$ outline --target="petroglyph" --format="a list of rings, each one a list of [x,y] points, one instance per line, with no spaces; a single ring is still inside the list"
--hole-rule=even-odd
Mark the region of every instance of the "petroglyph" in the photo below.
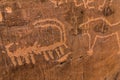
[[[0,22],[4,21],[3,20],[2,12],[0,10]]]
[[[54,5],[55,3],[55,7],[57,7],[62,4],[69,3],[73,2],[74,3],[76,7],[84,6],[84,2],[86,1],[82,0],[50,0]],[[87,1],[87,3],[88,3],[88,2]]]
[[[12,8],[10,7],[6,7],[5,9],[7,13],[12,13]]]
[[[85,21],[81,24],[78,25],[80,26],[75,29],[72,29],[73,32],[76,32],[76,34],[87,35],[89,38],[89,51],[87,51],[88,55],[92,55],[93,53],[93,49],[95,45],[98,38],[105,38],[109,37],[116,36],[116,38],[118,45],[119,49],[118,54],[120,54],[120,43],[118,34],[117,30],[120,28],[119,26],[120,22],[119,22],[112,24],[105,18],[103,18],[111,15],[114,13],[114,12],[112,8],[111,8],[113,0],[103,0],[101,4],[100,6],[100,4],[96,6],[92,4],[94,4],[97,2],[94,0],[81,0],[81,3],[77,4],[79,2],[76,0],[74,0],[75,6],[78,7],[82,5],[83,5],[86,11],[84,12],[89,12],[87,13],[89,14],[84,17],[89,20]],[[92,10],[94,9],[97,10],[99,13],[99,11],[102,12],[103,15],[97,16],[93,17],[95,16],[90,14],[92,14]],[[95,13],[94,10],[93,13]]]
[[[103,0],[103,2],[100,6],[99,4],[98,10],[102,11],[105,6],[111,6],[113,1],[114,0]]]
[[[57,7],[62,4],[73,2],[74,3],[76,7],[80,7],[84,6],[85,9],[92,9],[97,8],[95,6],[96,2],[95,4],[96,0],[50,0],[55,6],[56,7]],[[111,5],[112,1],[112,0],[109,1],[103,0],[102,4],[97,7],[99,10],[103,10],[101,9],[105,6],[104,5],[108,4]]]
[[[103,1],[100,0],[101,4],[99,3],[99,5],[97,6],[95,6],[96,2],[98,2],[100,1],[92,0],[76,0],[72,1],[74,2],[76,7],[84,6],[84,8],[89,9],[95,9],[95,8],[101,11],[102,11],[105,6],[111,6],[113,1],[114,0],[101,0]]]
[[[100,18],[91,19],[84,23],[79,26],[80,29],[83,29],[84,33],[83,31],[82,35],[88,35],[89,39],[89,49],[88,54],[91,55],[93,54],[93,49],[96,42],[98,38],[105,38],[109,37],[116,36],[117,41],[119,49],[118,54],[120,54],[120,42],[117,30],[118,29],[120,28],[120,22],[114,23],[116,24],[111,24],[108,20],[102,17],[98,17]],[[98,30],[95,29],[96,27],[97,29]]]
[[[118,44],[118,45],[120,49],[119,36],[118,38],[118,33],[116,29],[117,28],[119,28],[119,22],[115,23],[116,24],[111,24],[108,20],[104,18],[99,16],[100,17],[92,17],[95,15],[93,15],[89,17],[90,16],[84,16],[88,18],[88,21],[82,22],[84,23],[79,23],[80,26],[78,27],[77,23],[78,25],[77,18],[78,16],[75,15],[78,13],[75,13],[76,7],[75,10],[74,9],[70,12],[68,9],[68,13],[67,13],[69,17],[68,19],[65,20],[69,20],[73,20],[73,24],[75,24],[71,26],[74,26],[75,29],[73,29],[73,33],[74,31],[76,35],[77,34],[88,35],[89,39],[89,49],[88,54],[91,55],[92,55],[94,46],[98,38],[106,38],[112,36],[116,36],[116,37]],[[94,0],[80,0],[82,1],[76,0],[71,1],[69,0],[63,1],[61,0],[56,2],[55,0],[53,2],[53,3],[58,6],[65,3],[73,2],[77,8],[80,7],[84,6],[85,10],[88,10],[85,12],[89,11],[88,12],[94,9],[99,11],[102,12],[103,16],[104,14],[104,17],[112,15],[114,12],[112,8],[111,7],[113,0],[103,0],[102,3],[96,6],[95,3],[97,2]],[[92,14],[93,13],[88,13],[88,15]],[[72,17],[69,14],[71,13],[72,15]],[[78,14],[81,15],[83,14]],[[70,18],[70,16],[71,18],[71,19]],[[82,17],[81,18],[82,20]]]
[[[66,53],[65,50],[69,48],[68,47],[66,44],[66,35],[65,31],[64,26],[59,20],[55,19],[42,19],[38,20],[37,20],[33,23],[33,27],[19,28],[15,30],[13,29],[15,28],[8,30],[12,33],[11,34],[10,36],[14,39],[16,39],[13,43],[12,39],[9,39],[9,43],[6,42],[6,49],[7,53],[11,60],[14,65],[15,66],[19,65],[23,65],[24,64],[23,62],[25,59],[25,63],[29,64],[31,63],[35,64],[36,62],[35,57],[34,59],[34,54],[39,55],[37,54],[43,55],[45,60],[48,61],[53,61],[58,62],[66,60],[64,57],[63,59],[61,58],[65,55],[69,55],[71,53]],[[57,58],[53,55],[56,54],[57,56]],[[6,37],[8,37],[8,35],[3,36]],[[5,33],[5,31],[2,32]]]
[[[0,0],[0,80],[112,80],[117,79],[119,80],[120,64],[119,65],[120,59],[120,23],[119,19],[120,15],[119,10],[120,12],[119,4],[120,6],[120,0]]]
[[[54,6],[56,7],[64,3],[67,3],[68,0],[49,0],[56,5]]]

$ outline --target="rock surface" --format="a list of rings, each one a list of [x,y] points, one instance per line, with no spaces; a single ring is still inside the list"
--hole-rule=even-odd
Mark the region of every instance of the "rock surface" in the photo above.
[[[119,15],[120,7],[119,9],[120,1],[118,0],[78,0],[0,0],[0,80],[120,80],[120,23],[120,19]]]

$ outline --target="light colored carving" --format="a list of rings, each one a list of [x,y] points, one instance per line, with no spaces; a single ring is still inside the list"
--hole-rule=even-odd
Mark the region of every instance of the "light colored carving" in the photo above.
[[[48,51],[49,55],[51,59],[54,59],[53,52],[52,51]]]
[[[31,60],[34,65],[36,62],[33,54],[30,54]]]
[[[114,0],[103,0],[103,4],[99,5],[98,10],[102,11],[104,6],[107,5],[107,6],[111,6],[113,1]]]
[[[60,5],[65,3],[74,2],[74,3],[76,7],[84,6],[86,8],[91,9],[96,8],[94,6],[90,6],[90,4],[94,2],[94,0],[80,0],[82,1],[78,0],[49,0],[56,5],[54,6],[56,7]]]
[[[44,20],[38,20],[33,23],[34,26],[35,26],[35,28],[38,28],[38,27],[49,27],[49,26],[56,27],[60,30],[60,33],[61,33],[61,41],[67,47],[65,43],[66,42],[66,33],[65,33],[65,28],[64,25],[60,21],[54,18],[54,19],[44,19]],[[43,22],[49,22],[49,23],[43,23]],[[37,23],[42,25],[37,25]],[[54,24],[51,24],[51,23],[54,23]],[[42,24],[41,24],[42,23]]]
[[[50,0],[55,6],[56,7],[60,5],[65,3],[74,2],[76,7],[83,6],[84,4],[84,2],[83,4],[84,0],[80,0],[82,1],[80,3],[79,0]]]
[[[18,57],[17,60],[19,65],[22,65],[22,61],[20,57]]]
[[[67,3],[69,1],[67,0],[49,0],[56,5],[55,6],[56,8],[59,4],[60,5],[64,3]]]
[[[3,20],[2,12],[0,10],[0,22],[4,21]]]
[[[88,5],[94,2],[94,0],[82,0],[85,8],[92,9],[96,7],[93,6]]]
[[[59,47],[60,52],[63,56],[65,54],[63,49],[61,48],[63,47]]]
[[[55,49],[56,53],[57,53],[58,57],[61,57],[60,53],[59,53],[58,49]]]
[[[37,54],[43,55],[45,60],[48,61],[52,59],[53,61],[55,58],[55,56],[53,56],[53,52],[54,50],[59,58],[57,59],[60,59],[63,55],[64,57],[65,53],[62,48],[64,48],[61,46],[65,46],[63,47],[68,48],[68,46],[66,44],[66,37],[65,28],[64,26],[59,20],[55,19],[45,19],[41,20],[37,20],[33,22],[33,26],[32,30],[31,28],[28,27],[24,28],[19,28],[15,30],[20,30],[25,31],[25,34],[29,35],[32,31],[34,31],[33,29],[39,29],[44,28],[42,29],[47,28],[50,26],[53,28],[51,29],[57,28],[60,32],[60,41],[58,42],[56,42],[48,46],[49,45],[43,46],[41,48],[41,44],[38,43],[38,41],[35,41],[33,45],[34,46],[23,46],[22,48],[20,47],[16,50],[14,52],[10,52],[9,48],[14,44],[18,45],[22,45],[17,42],[11,43],[5,46],[9,57],[10,57],[12,62],[14,66],[21,65],[23,65],[23,59],[22,61],[21,57],[26,60],[24,61],[28,64],[32,63],[35,64],[36,62],[33,54],[39,55]],[[14,28],[10,31],[14,31],[15,29]],[[58,49],[60,49],[60,53],[59,51]],[[24,43],[27,42],[26,40]],[[16,56],[16,61],[15,59]],[[20,32],[19,34],[21,34]],[[49,40],[48,38],[47,40]]]
[[[46,61],[49,61],[49,57],[46,52],[43,52],[44,57]]]
[[[10,7],[6,7],[5,9],[7,13],[12,13],[12,8]]]
[[[62,4],[72,2],[74,3],[76,7],[79,7],[84,6],[85,9],[94,9],[96,7],[94,5],[90,5],[96,1],[97,0],[50,0],[54,5],[55,3],[55,7],[57,7]],[[98,6],[97,9],[101,11],[102,11],[103,7],[106,5],[107,5],[111,6],[113,1],[114,0],[103,0],[103,3]]]
[[[66,60],[69,56],[71,53],[70,51],[69,53],[64,56],[56,61],[60,63],[65,61],[66,61]]]
[[[83,6],[85,4],[84,1],[85,0],[81,0],[81,3],[78,3],[78,0],[74,0],[75,6],[78,7]]]
[[[17,64],[15,60],[15,59],[14,55],[13,57],[10,57],[12,62],[15,67]]]
[[[91,19],[86,22],[82,24],[81,24],[79,28],[84,27],[86,27],[87,25],[88,31],[84,33],[83,34],[83,35],[87,35],[89,38],[89,48],[88,55],[92,55],[93,53],[93,49],[98,38],[105,38],[109,37],[116,36],[117,41],[119,49],[118,54],[120,54],[120,42],[119,38],[118,33],[114,28],[120,28],[120,21],[116,23],[112,24],[106,19],[102,17],[98,17],[98,18]],[[105,35],[101,34],[103,35],[99,34],[96,33],[94,36],[96,36],[92,38],[93,34],[92,33],[91,34],[89,30],[92,26],[93,27],[92,25],[91,27],[88,25],[94,22],[95,23],[100,20],[104,22],[108,25],[109,25],[110,29],[111,27],[113,31],[112,32],[108,34],[103,34]]]

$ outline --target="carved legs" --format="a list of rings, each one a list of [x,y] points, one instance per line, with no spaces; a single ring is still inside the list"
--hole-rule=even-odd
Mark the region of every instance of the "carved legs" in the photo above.
[[[89,39],[89,51],[88,49],[87,53],[89,56],[93,55],[93,49],[97,40],[98,36],[93,35],[92,37],[89,33],[88,35]]]
[[[120,54],[120,41],[119,37],[118,32],[114,33],[116,34],[118,46],[119,48],[119,50],[117,54]]]
[[[113,33],[109,35],[104,36],[100,36],[96,35],[97,36],[90,36],[88,33],[89,41],[89,50],[87,51],[88,55],[91,55],[89,56],[93,55],[93,49],[95,45],[98,38],[105,38],[110,37],[115,35],[116,37],[119,49],[118,53],[116,54],[120,54],[120,41],[119,37],[118,32],[114,32],[116,33]],[[92,42],[92,40],[93,40],[93,41]]]

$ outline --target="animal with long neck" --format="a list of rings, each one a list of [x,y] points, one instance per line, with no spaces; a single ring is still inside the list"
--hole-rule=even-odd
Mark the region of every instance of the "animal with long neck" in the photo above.
[[[116,36],[117,41],[119,49],[118,54],[120,54],[120,43],[119,39],[118,30],[120,30],[120,22],[119,22],[112,24],[106,19],[102,17],[97,18],[93,19],[87,21],[87,22],[84,23],[79,26],[80,31],[82,31],[82,35],[88,35],[89,39],[89,46],[88,55],[92,55],[93,53],[94,45],[95,45],[98,38],[105,38],[109,37]]]

